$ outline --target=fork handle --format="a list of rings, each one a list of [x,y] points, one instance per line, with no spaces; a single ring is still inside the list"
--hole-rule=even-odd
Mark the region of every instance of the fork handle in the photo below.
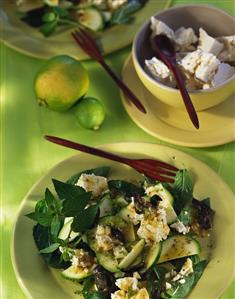
[[[106,63],[105,61],[99,61],[99,62],[103,67],[116,83],[123,92],[130,100],[141,112],[146,113],[146,111],[144,107],[140,101],[138,99],[133,93],[125,84],[113,71]]]
[[[95,148],[91,147],[81,144],[64,139],[58,137],[46,135],[45,138],[46,139],[51,142],[66,147],[70,148],[96,156],[103,157],[103,158],[129,165],[129,161],[130,162],[128,158],[121,157],[111,153]]]

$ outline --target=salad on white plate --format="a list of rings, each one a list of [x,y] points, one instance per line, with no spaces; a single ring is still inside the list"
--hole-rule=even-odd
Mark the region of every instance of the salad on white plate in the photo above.
[[[132,21],[134,12],[142,8],[147,0],[35,0],[16,0],[17,9],[20,15],[20,19],[32,27],[38,28],[42,34],[46,37],[50,36],[60,28],[71,28],[81,26],[85,27],[95,32],[104,30],[115,25],[128,23]]]
[[[195,286],[200,278],[209,261],[210,234],[213,228],[214,211],[210,207],[210,202],[209,198],[197,200],[193,196],[193,184],[188,171],[184,169],[178,171],[175,180],[174,184],[161,183],[145,177],[142,181],[134,182],[123,180],[108,180],[110,167],[93,168],[74,175],[65,182],[53,179],[53,184],[56,192],[56,196],[47,188],[45,192],[45,197],[37,202],[34,211],[26,216],[37,222],[32,231],[34,239],[41,256],[49,267],[61,269],[61,277],[73,281],[77,288],[76,293],[86,299],[102,299],[109,298],[113,299],[186,298]]]

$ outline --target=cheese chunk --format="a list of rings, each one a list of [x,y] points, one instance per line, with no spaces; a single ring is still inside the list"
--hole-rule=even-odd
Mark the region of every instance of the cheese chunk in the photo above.
[[[77,186],[81,187],[86,190],[85,191],[89,192],[93,192],[92,193],[93,198],[97,197],[103,193],[108,189],[107,179],[106,178],[101,176],[97,176],[93,174],[82,174],[78,180],[76,184]]]
[[[180,27],[180,28],[176,30],[174,36],[174,40],[176,44],[176,50],[179,51],[190,51],[195,50],[195,45],[194,45],[198,40],[197,36],[195,34],[194,30],[191,28]]]
[[[223,44],[218,41],[214,38],[207,34],[207,32],[201,28],[199,30],[199,44],[198,49],[200,49],[205,52],[211,53],[214,55],[218,55],[222,50],[224,46],[223,45]]]
[[[229,36],[221,37],[216,40],[218,40],[223,43],[224,47],[222,52],[218,55],[218,58],[222,61],[231,62],[235,62],[235,35],[231,36]]]
[[[156,19],[157,18],[151,17],[151,23],[150,27],[152,31],[152,36],[159,35],[159,34],[163,34],[167,36],[169,38],[173,40],[174,38],[174,32],[168,25],[161,21]]]
[[[185,235],[186,234],[189,232],[190,228],[189,226],[186,226],[182,223],[184,222],[182,222],[178,220],[178,221],[170,225],[170,227],[176,230],[176,231]]]
[[[205,83],[206,83],[212,80],[217,70],[220,63],[220,62],[213,54],[204,52],[199,49],[195,51],[190,53],[183,58],[181,62],[181,65],[185,71],[189,73],[194,75],[196,79],[198,79]]]
[[[153,78],[158,80],[158,81],[168,85],[168,86],[175,87],[176,85],[176,84],[171,71],[169,69],[163,62],[159,60],[155,57],[153,57],[153,58],[149,60],[145,60],[145,63],[147,70]]]

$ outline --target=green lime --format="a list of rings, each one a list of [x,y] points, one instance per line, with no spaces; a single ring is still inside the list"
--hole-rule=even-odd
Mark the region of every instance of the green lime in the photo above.
[[[91,97],[88,97],[81,100],[75,107],[75,115],[77,119],[81,126],[87,129],[90,129],[97,130],[103,122],[105,117],[105,112],[104,108],[102,104],[99,100],[96,99]]]
[[[42,67],[37,74],[35,80],[35,90],[38,101],[40,105],[46,106],[50,109],[57,111],[64,111],[68,109],[78,100],[85,95],[88,89],[89,85],[89,78],[87,72],[79,61],[69,56],[63,55],[59,55],[61,56],[56,56],[48,60]]]

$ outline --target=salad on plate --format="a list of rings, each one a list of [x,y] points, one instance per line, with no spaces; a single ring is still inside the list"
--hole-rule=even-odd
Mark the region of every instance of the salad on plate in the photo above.
[[[53,179],[56,196],[47,188],[45,192],[45,197],[37,202],[34,211],[26,216],[37,222],[33,229],[33,236],[37,247],[42,258],[49,267],[60,269],[62,278],[74,281],[76,288],[76,293],[80,298],[91,299],[102,299],[109,298],[113,299],[186,298],[196,285],[209,261],[214,212],[210,207],[210,202],[209,198],[197,200],[193,196],[193,184],[188,171],[184,169],[178,170],[174,184],[161,183],[145,177],[142,181],[109,180],[110,167],[93,168],[74,175],[65,182]]]
[[[20,18],[31,27],[38,28],[42,34],[46,37],[51,35],[60,28],[68,28],[82,26],[94,31],[102,31],[115,25],[129,23],[134,18],[133,13],[143,7],[146,0],[35,0],[16,0],[17,9],[20,14]]]

